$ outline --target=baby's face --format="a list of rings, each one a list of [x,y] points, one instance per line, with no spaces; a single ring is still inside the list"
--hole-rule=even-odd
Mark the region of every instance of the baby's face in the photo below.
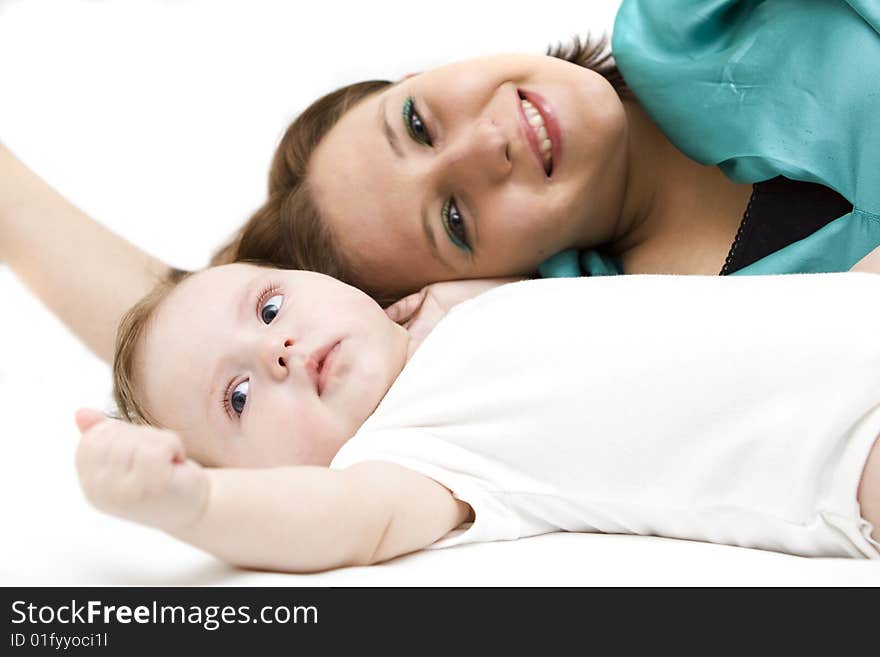
[[[326,465],[377,406],[405,364],[409,336],[367,295],[330,277],[311,272],[269,269],[236,263],[203,271],[182,282],[160,305],[146,331],[136,364],[145,407],[159,423],[181,433],[191,457],[209,465],[249,467],[291,465]]]

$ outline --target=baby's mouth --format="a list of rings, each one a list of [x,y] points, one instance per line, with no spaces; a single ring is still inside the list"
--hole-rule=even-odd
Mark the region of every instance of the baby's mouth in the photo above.
[[[332,371],[335,359],[342,341],[338,341],[325,350],[322,350],[323,353],[319,356],[317,364],[317,393],[320,397],[326,387],[326,385],[329,377]]]

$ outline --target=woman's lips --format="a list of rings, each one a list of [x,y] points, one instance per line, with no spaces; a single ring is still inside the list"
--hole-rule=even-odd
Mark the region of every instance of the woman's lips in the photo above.
[[[534,92],[518,89],[518,100],[524,99],[531,103],[541,116],[551,144],[551,170],[547,172],[537,135],[529,122],[521,103],[518,101],[520,124],[533,153],[542,170],[549,179],[557,171],[561,162],[562,146],[561,130],[553,108],[549,105],[544,97]]]
[[[323,357],[319,359],[318,366],[317,392],[320,397],[326,387],[328,379],[332,372],[336,358],[339,352],[341,341],[334,343],[328,350],[324,351]]]

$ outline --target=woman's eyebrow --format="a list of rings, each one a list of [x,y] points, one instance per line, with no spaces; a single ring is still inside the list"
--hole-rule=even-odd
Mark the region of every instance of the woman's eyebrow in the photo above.
[[[445,266],[450,269],[452,269],[451,265],[445,259],[439,249],[437,243],[431,223],[427,207],[426,205],[422,205],[421,212],[421,221],[424,234],[430,250],[433,256]]]
[[[404,158],[404,153],[400,146],[397,136],[392,129],[387,119],[386,112],[387,96],[380,101],[379,110],[379,121],[383,132],[393,153],[399,158]]]
[[[430,218],[427,205],[423,203],[421,207],[421,223],[425,237],[431,253],[436,259],[448,269],[452,269],[451,265],[443,256],[438,246]],[[381,128],[386,138],[393,153],[399,158],[405,158],[398,139],[387,119],[386,111],[387,105],[387,96],[380,101],[378,112],[378,117]]]

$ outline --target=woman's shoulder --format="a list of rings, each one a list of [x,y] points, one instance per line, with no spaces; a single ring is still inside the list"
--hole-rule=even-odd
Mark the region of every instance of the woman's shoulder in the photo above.
[[[880,6],[873,0],[767,0],[632,0],[622,0],[613,28],[612,48],[620,53],[629,54],[631,47],[636,55],[647,47],[677,51],[686,57],[696,49],[714,50],[719,47],[737,47],[752,40],[754,33],[742,28],[767,29],[781,38],[780,48],[787,46],[787,35],[779,31],[792,25],[811,27],[817,32],[828,32],[835,22],[845,19],[863,23],[875,32],[880,32]],[[816,24],[817,19],[833,22]]]
[[[880,109],[880,97],[863,91],[880,87],[880,5],[865,0],[808,2],[797,0],[766,2],[735,0],[623,0],[612,35],[613,55],[625,80],[647,112],[680,150],[699,163],[718,165],[736,182],[756,182],[780,175],[830,186],[873,213],[880,204],[880,193],[875,186],[857,184],[858,173],[880,166],[880,131],[875,118]]]

